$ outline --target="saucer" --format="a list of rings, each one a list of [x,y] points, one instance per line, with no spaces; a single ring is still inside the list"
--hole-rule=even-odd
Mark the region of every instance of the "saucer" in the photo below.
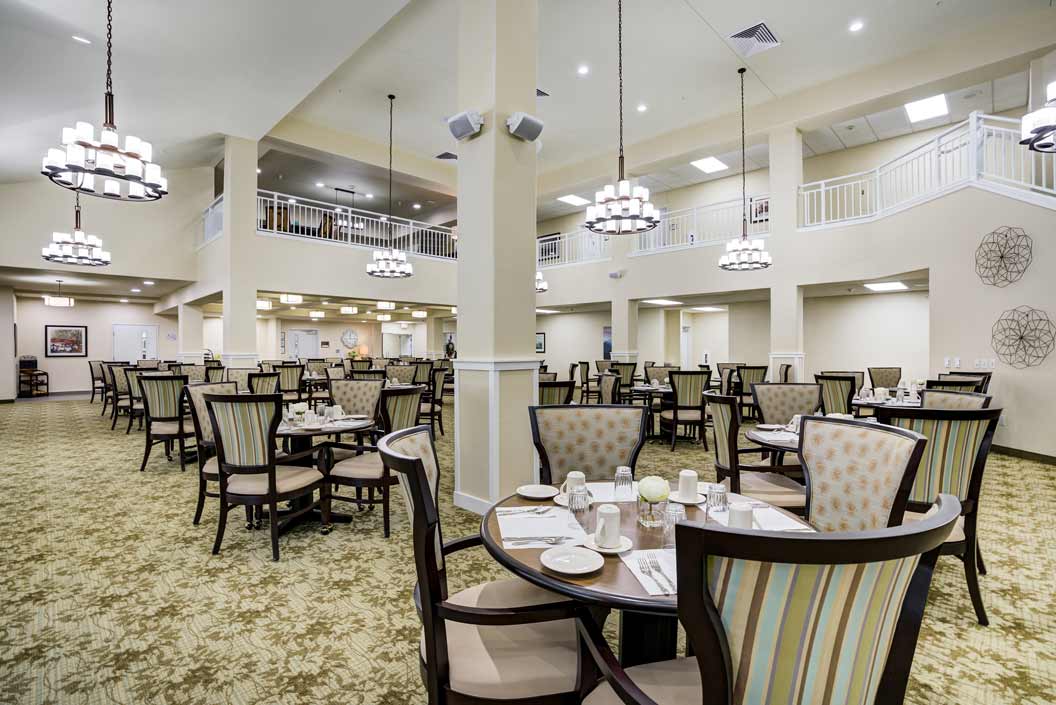
[[[528,499],[539,500],[549,499],[555,497],[559,492],[557,488],[547,485],[535,484],[521,485],[516,489],[516,493],[520,496]]]
[[[613,555],[621,553],[629,550],[633,547],[633,543],[629,537],[625,536],[621,536],[619,546],[615,548],[604,548],[599,546],[595,543],[594,534],[588,534],[583,543],[584,547],[602,554]]]
[[[785,429],[785,425],[781,424],[757,424],[756,429],[763,431],[776,431]]]
[[[539,557],[540,563],[546,568],[555,572],[568,575],[582,575],[594,572],[604,567],[604,558],[596,552],[580,546],[559,546],[545,550]]]
[[[557,493],[553,498],[554,503],[564,507],[568,507],[568,495],[565,493]],[[595,503],[593,494],[588,494],[591,505]]]
[[[671,493],[668,498],[669,501],[673,501],[680,504],[689,505],[695,505],[703,503],[707,501],[707,497],[703,494],[698,493],[694,499],[687,498],[683,498],[677,493]]]

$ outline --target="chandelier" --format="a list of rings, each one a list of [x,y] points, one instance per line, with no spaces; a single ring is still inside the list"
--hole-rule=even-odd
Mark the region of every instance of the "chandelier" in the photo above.
[[[114,115],[114,97],[112,87],[112,0],[107,0],[107,44],[106,89],[104,95],[104,118],[97,141],[93,125],[89,122],[77,121],[74,127],[63,127],[61,135],[61,147],[49,148],[42,162],[41,173],[60,186],[77,192],[116,200],[139,201],[157,200],[168,193],[167,182],[159,165],[152,162],[152,144],[132,135],[125,136],[124,149],[119,147],[120,142]]]
[[[537,271],[535,275],[535,289],[536,293],[546,293],[549,289],[549,284],[544,279],[541,271]]]
[[[748,227],[746,185],[746,152],[744,92],[744,76],[746,69],[742,67],[738,71],[740,78],[741,116],[742,220],[742,232],[740,237],[727,241],[726,253],[719,258],[719,267],[724,270],[735,271],[757,270],[769,268],[772,264],[772,258],[765,250],[761,239],[749,240],[747,232]]]
[[[87,235],[82,231],[81,220],[81,211],[78,192],[75,196],[75,225],[73,233],[54,232],[50,246],[42,248],[41,255],[44,260],[55,263],[92,266],[108,266],[111,262],[111,256],[109,252],[102,250],[103,243],[96,235]]]
[[[373,261],[367,264],[366,273],[370,276],[381,278],[407,278],[413,276],[413,266],[408,260],[405,252],[394,247],[382,249],[376,249],[373,253]],[[391,242],[396,231],[396,227],[392,220],[392,165],[393,143],[393,108],[395,95],[389,93],[389,143],[388,166],[388,216],[381,218],[387,222]]]
[[[634,186],[625,178],[623,138],[623,86],[622,63],[622,0],[618,4],[618,31],[619,135],[618,180],[616,184],[606,185],[603,190],[596,192],[594,205],[586,207],[585,228],[599,234],[636,234],[654,229],[659,223],[659,213],[649,201],[649,190],[641,186]]]
[[[1056,80],[1047,87],[1047,101],[1044,107],[1027,114],[1021,119],[1021,145],[1027,146],[1029,150],[1045,153],[1056,153]]]
[[[45,306],[54,307],[61,307],[65,308],[74,306],[75,300],[69,296],[63,296],[61,293],[61,285],[64,280],[56,280],[58,286],[58,290],[56,295],[43,294],[43,302]]]

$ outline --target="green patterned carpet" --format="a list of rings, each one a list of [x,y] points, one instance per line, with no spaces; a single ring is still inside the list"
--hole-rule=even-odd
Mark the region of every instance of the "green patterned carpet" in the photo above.
[[[0,574],[0,703],[235,703],[423,703],[416,656],[419,628],[411,599],[414,571],[403,504],[395,497],[393,538],[382,540],[380,512],[364,512],[326,537],[307,525],[283,537],[281,562],[272,563],[266,531],[245,531],[240,518],[233,519],[220,556],[210,555],[217,514],[215,500],[208,504],[200,527],[191,526],[197,485],[193,469],[181,474],[157,449],[145,473],[138,473],[143,435],[110,430],[95,406],[79,400],[0,406],[0,473],[2,570]],[[1052,467],[995,455],[988,466],[981,521],[984,553],[990,573],[981,583],[992,626],[976,625],[958,560],[943,557],[932,589],[907,700],[911,703],[1056,703],[1056,542],[1052,524],[1056,509],[1056,483]],[[684,443],[675,454],[659,444],[647,444],[637,471],[674,477],[682,466],[710,472],[710,453]],[[452,436],[438,440],[444,474],[442,519],[448,539],[477,530],[478,517],[452,507]],[[453,590],[504,573],[480,549],[460,553],[450,564]]]

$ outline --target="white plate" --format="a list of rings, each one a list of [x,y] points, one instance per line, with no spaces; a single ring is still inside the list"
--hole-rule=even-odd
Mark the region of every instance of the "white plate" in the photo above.
[[[315,424],[311,425],[305,424],[300,427],[300,430],[307,431],[315,431],[322,430],[325,424]]]
[[[706,502],[707,498],[705,494],[698,493],[695,498],[683,498],[677,493],[671,493],[668,498],[669,500],[680,504],[689,505],[697,505]]]
[[[619,546],[615,548],[604,548],[597,545],[594,539],[594,534],[590,534],[584,541],[584,547],[602,554],[613,555],[627,551],[633,547],[633,543],[629,537],[621,536]]]
[[[785,425],[779,424],[759,424],[755,427],[759,430],[764,431],[772,431],[783,430],[785,427]]]
[[[519,486],[516,491],[519,496],[529,499],[538,500],[542,500],[549,499],[556,496],[559,492],[557,488],[548,485],[534,484]]]
[[[545,550],[540,556],[540,561],[543,566],[555,572],[567,575],[582,575],[594,572],[602,568],[604,564],[604,559],[599,553],[580,546],[559,546]]]

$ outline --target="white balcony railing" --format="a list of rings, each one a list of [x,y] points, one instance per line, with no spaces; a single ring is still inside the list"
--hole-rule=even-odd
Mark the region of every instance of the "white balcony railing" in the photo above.
[[[929,199],[974,180],[988,180],[1023,189],[1055,195],[1056,173],[1053,154],[1039,155],[1019,145],[1019,120],[972,113],[967,120],[957,124],[926,143],[872,170],[805,184],[799,188],[799,222],[802,227],[813,227],[877,217]]]
[[[453,259],[457,256],[457,245],[450,228],[397,217],[388,218],[382,214],[258,189],[257,198],[257,231],[368,248],[396,247],[412,254],[429,257]]]
[[[663,213],[659,224],[655,229],[639,235],[634,240],[633,251],[642,253],[689,247],[715,245],[741,235],[744,210],[741,199],[734,200]],[[769,234],[769,195],[750,196],[747,205],[748,233],[750,237]]]
[[[602,260],[610,258],[610,238],[584,229],[569,233],[544,237],[537,240],[537,267],[541,268],[585,262]]]

